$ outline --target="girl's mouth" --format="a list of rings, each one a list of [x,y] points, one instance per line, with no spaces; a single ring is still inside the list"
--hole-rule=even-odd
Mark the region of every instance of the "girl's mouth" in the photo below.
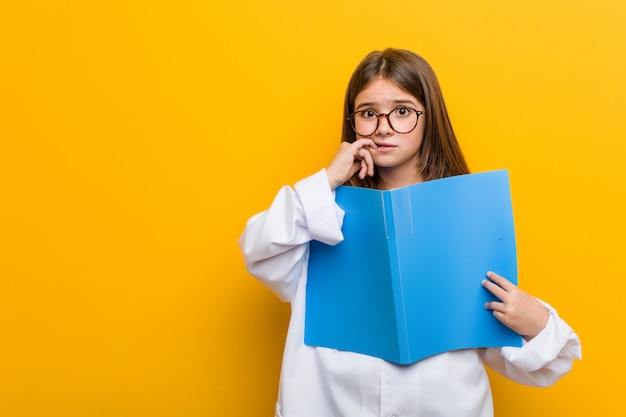
[[[397,146],[395,145],[382,143],[377,143],[377,146],[375,150],[377,152],[388,152],[394,150]]]

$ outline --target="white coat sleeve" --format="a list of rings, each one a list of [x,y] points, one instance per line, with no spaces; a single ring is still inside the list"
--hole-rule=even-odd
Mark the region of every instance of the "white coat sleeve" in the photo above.
[[[239,240],[239,245],[243,255],[248,272],[258,279],[284,301],[292,301],[299,281],[305,275],[307,266],[310,240],[316,240],[332,245],[339,243],[343,238],[341,231],[344,213],[335,203],[334,194],[329,185],[325,170],[321,171],[296,183],[294,187],[284,186],[278,193],[269,209],[254,216],[248,221],[245,229]]]
[[[524,341],[523,346],[519,348],[513,347],[505,347],[498,349],[487,349],[483,351],[483,361],[492,369],[507,378],[522,384],[541,387],[551,386],[560,378],[571,370],[574,359],[582,359],[582,354],[580,340],[571,327],[560,318],[555,310],[547,304],[542,302],[548,310],[550,315],[547,325],[539,334],[528,342]]]

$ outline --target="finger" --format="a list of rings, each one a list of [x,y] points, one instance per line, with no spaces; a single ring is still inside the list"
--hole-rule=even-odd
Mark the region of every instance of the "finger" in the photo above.
[[[510,324],[510,321],[504,313],[497,311],[493,311],[493,316],[508,327],[510,327],[509,322]]]
[[[365,150],[364,151],[364,155],[363,160],[367,167],[367,175],[372,176],[374,175],[374,164],[373,159],[369,151]]]
[[[359,160],[360,164],[359,178],[362,179],[363,179],[367,176],[368,172],[368,168],[366,163],[364,159]]]
[[[375,148],[377,147],[375,143],[372,139],[362,138],[361,138],[357,140],[352,144],[355,144],[359,149],[365,147],[370,147]]]
[[[486,279],[484,279],[481,283],[482,286],[492,294],[501,300],[506,296],[507,292],[497,284]]]
[[[362,180],[366,175],[373,176],[374,174],[374,164],[372,156],[367,148],[359,148],[356,152],[354,157],[355,161],[359,161],[361,164],[361,168],[362,172],[360,174]]]
[[[506,291],[509,291],[515,288],[515,285],[512,283],[507,279],[499,275],[492,271],[488,271],[487,276],[488,278]]]
[[[494,313],[497,312],[501,313],[505,311],[505,307],[504,303],[495,301],[490,301],[492,302],[486,302],[484,306],[486,308],[485,309],[494,311]]]

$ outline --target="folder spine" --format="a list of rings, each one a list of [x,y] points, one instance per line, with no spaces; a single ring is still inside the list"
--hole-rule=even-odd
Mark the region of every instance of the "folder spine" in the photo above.
[[[392,289],[395,302],[395,312],[397,329],[399,356],[399,363],[410,363],[410,355],[405,303],[397,242],[398,232],[404,233],[407,230],[396,230],[396,218],[402,214],[397,213],[394,196],[391,191],[381,192],[385,226],[387,237],[387,243]],[[398,207],[402,208],[403,204]]]

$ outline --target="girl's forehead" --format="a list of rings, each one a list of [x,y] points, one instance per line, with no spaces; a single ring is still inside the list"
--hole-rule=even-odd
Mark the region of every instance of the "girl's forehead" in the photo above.
[[[363,102],[381,104],[385,104],[386,102],[405,101],[409,100],[417,104],[419,100],[407,91],[401,88],[398,84],[393,81],[380,77],[369,82],[357,95],[355,99],[355,106]]]

